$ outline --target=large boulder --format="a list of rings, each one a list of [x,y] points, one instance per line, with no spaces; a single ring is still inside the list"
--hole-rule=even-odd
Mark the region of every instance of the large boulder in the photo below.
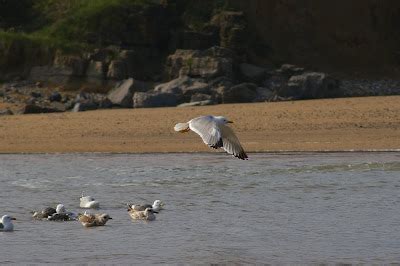
[[[257,84],[265,80],[267,73],[267,69],[256,66],[251,64],[243,63],[241,64],[240,65],[240,69],[241,75],[243,79],[244,80],[248,82],[257,83]]]
[[[132,108],[133,103],[132,99],[134,92],[142,92],[148,90],[149,87],[147,83],[133,79],[134,78],[130,78],[125,80],[124,80],[117,84],[115,88],[111,90],[107,96],[107,97],[114,105],[125,108]]]
[[[233,77],[233,52],[228,49],[220,47],[213,47],[203,51],[197,50],[178,50],[167,58],[166,67],[166,77],[169,79],[174,79],[180,76],[187,76],[197,78],[203,78],[209,80],[219,76]]]
[[[135,92],[133,96],[133,107],[136,108],[157,107],[159,107],[176,106],[178,102],[178,99],[176,95],[172,93],[167,93],[161,92],[151,91],[149,92]]]
[[[292,76],[289,80],[286,88],[279,92],[279,95],[285,97],[292,97],[296,99],[304,99],[327,98],[338,97],[343,96],[339,85],[339,81],[335,79],[330,76],[323,73],[313,72],[309,72],[301,75]]]
[[[75,112],[91,110],[99,109],[100,108],[104,109],[108,108],[112,108],[113,105],[111,101],[103,94],[96,93],[80,92],[76,97],[74,103],[73,110],[71,111]]]
[[[243,83],[224,89],[222,92],[222,102],[225,103],[238,103],[253,102],[257,97],[258,96],[257,91],[257,87],[255,84],[249,83]]]
[[[65,112],[66,108],[64,104],[57,102],[56,102],[49,104],[41,103],[25,104],[20,112],[20,113],[25,114],[29,114],[46,113]]]
[[[155,92],[170,93],[177,95],[179,101],[186,101],[190,100],[191,96],[197,93],[201,93],[205,94],[210,93],[210,86],[202,79],[197,79],[191,78],[187,76],[183,76],[176,79],[172,80],[168,82],[157,85],[154,89]]]

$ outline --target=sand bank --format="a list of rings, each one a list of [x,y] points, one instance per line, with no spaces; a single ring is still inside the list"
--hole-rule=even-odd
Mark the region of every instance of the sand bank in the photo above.
[[[197,116],[209,114],[223,115],[236,122],[232,125],[247,152],[302,151],[380,150],[391,150],[400,149],[400,96],[374,97],[331,99],[285,102],[241,104],[230,104],[200,107],[102,110],[77,113],[67,113],[5,116],[0,117],[0,153],[73,152],[126,152],[131,153],[154,152],[195,152],[212,151],[204,145],[199,137],[193,132],[183,134],[172,131],[175,123],[185,121]]]

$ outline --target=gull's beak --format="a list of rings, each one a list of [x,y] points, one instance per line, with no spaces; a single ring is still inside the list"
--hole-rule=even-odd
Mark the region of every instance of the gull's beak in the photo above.
[[[235,123],[232,121],[227,121],[227,123]]]
[[[152,212],[154,213],[158,213],[158,212],[153,210]]]
[[[109,219],[114,219],[111,217],[109,217]]]
[[[11,220],[16,220],[16,218],[12,217]]]

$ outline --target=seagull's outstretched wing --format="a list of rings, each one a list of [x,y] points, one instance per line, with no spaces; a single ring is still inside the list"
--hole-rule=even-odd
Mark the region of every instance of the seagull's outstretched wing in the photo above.
[[[197,133],[202,139],[204,143],[211,147],[216,149],[220,147],[223,147],[223,142],[221,134],[220,129],[215,121],[212,116],[203,116],[190,120],[189,123],[189,128],[193,131]]]
[[[248,157],[240,143],[239,140],[231,128],[225,125],[221,125],[219,126],[222,138],[223,145],[223,149],[228,153],[240,159],[244,160],[248,158]]]

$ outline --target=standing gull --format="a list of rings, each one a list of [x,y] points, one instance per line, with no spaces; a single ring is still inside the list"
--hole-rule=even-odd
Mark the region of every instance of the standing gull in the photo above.
[[[16,219],[8,215],[4,215],[0,220],[0,232],[3,231],[13,231],[14,227],[12,223],[12,220],[16,220]]]
[[[222,116],[213,116],[209,115],[207,116],[203,116],[192,119],[186,123],[179,123],[175,125],[174,130],[182,133],[187,132],[191,130],[198,134],[202,139],[204,143],[210,147],[215,149],[222,148],[228,153],[240,159],[244,160],[248,158],[237,137],[231,128],[227,126],[227,123],[234,123]]]

